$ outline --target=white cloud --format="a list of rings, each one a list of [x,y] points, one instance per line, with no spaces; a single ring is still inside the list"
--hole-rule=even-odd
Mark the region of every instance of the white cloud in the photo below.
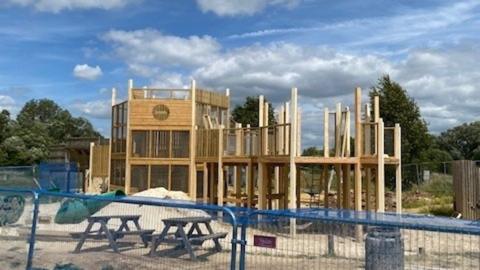
[[[379,76],[387,73],[407,89],[409,94],[415,98],[432,131],[437,132],[461,123],[480,119],[480,97],[478,93],[480,76],[477,66],[480,61],[480,45],[461,43],[442,49],[410,49],[404,53],[408,56],[402,60],[392,60],[375,54],[344,52],[328,47],[306,46],[288,43],[271,43],[263,45],[259,44],[230,49],[222,48],[212,37],[198,38],[184,38],[164,35],[152,30],[139,30],[131,32],[117,31],[122,38],[107,39],[115,49],[116,56],[127,64],[134,74],[148,78],[152,85],[167,87],[182,87],[187,85],[190,77],[195,78],[199,86],[221,90],[227,88],[231,89],[234,103],[239,102],[247,95],[265,94],[272,102],[286,101],[289,97],[289,89],[294,86],[298,87],[302,106],[310,108],[305,112],[305,144],[312,144],[321,132],[313,127],[321,127],[320,117],[324,105],[331,106],[340,101],[347,105],[352,105],[352,92],[355,86],[363,87],[365,96],[370,87],[376,83]],[[166,45],[170,40],[175,43],[175,50],[170,49],[172,45]],[[147,46],[140,46],[148,41]]]
[[[274,43],[267,46],[254,45],[234,50],[223,55],[216,60],[195,70],[192,75],[200,82],[216,88],[224,88],[229,87],[244,94],[264,93],[271,96],[274,101],[286,98],[290,87],[295,86],[301,89],[302,95],[315,98],[341,95],[351,91],[357,85],[363,85],[368,86],[383,73],[391,71],[391,64],[385,60],[371,55],[357,56],[341,53],[322,47],[304,47],[292,44],[280,43]]]
[[[37,10],[42,11],[57,13],[63,10],[84,9],[101,9],[108,10],[117,8],[121,8],[127,5],[132,3],[139,2],[139,0],[77,0],[6,0],[6,3],[25,7],[33,7]]]
[[[160,72],[162,67],[180,67],[184,66],[188,67],[204,65],[216,58],[221,46],[216,40],[208,36],[191,36],[186,38],[162,34],[161,32],[151,29],[129,31],[111,30],[103,36],[104,40],[113,44],[116,54],[126,61],[130,69],[136,73],[146,76],[151,76]]]
[[[219,16],[251,15],[260,12],[268,6],[279,6],[289,8],[296,6],[301,0],[231,0],[227,1],[221,0],[197,0],[197,4],[204,13],[211,11]]]
[[[0,94],[0,111],[5,110],[6,110],[11,113],[10,114],[10,115],[15,116],[18,112],[20,108],[14,98],[8,95],[4,95]]]
[[[16,108],[16,103],[14,99],[10,96],[6,95],[0,95],[0,110],[8,110],[11,114],[13,109],[14,111]]]
[[[71,106],[82,114],[87,116],[90,117],[102,119],[109,119],[111,116],[111,100],[96,100],[94,101],[78,101],[74,102]]]
[[[79,64],[74,67],[73,71],[73,75],[78,78],[80,79],[91,80],[95,80],[97,79],[103,74],[101,69],[98,65],[94,67],[90,66],[87,64]]]
[[[227,36],[232,39],[255,38],[266,36],[294,34],[297,39],[302,35],[306,35],[311,40],[313,31],[322,41],[329,42],[328,38],[322,39],[322,37],[330,37],[331,40],[336,40],[340,35],[342,38],[342,43],[338,45],[345,47],[362,47],[381,44],[392,44],[398,46],[400,42],[407,42],[409,46],[418,42],[432,42],[445,40],[450,42],[457,39],[462,35],[469,35],[464,32],[469,32],[476,36],[477,32],[473,31],[458,31],[458,27],[473,25],[478,28],[479,21],[471,22],[472,18],[478,17],[478,9],[480,2],[475,0],[469,0],[467,1],[453,1],[437,8],[432,8],[404,10],[400,13],[393,15],[340,21],[324,24],[316,24],[305,27],[295,27],[263,29],[250,32],[240,33]],[[431,39],[431,35],[435,35],[435,41]],[[427,37],[427,40],[421,38]]]

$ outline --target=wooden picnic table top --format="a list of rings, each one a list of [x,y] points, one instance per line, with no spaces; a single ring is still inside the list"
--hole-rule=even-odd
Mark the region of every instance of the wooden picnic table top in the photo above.
[[[97,220],[119,219],[126,219],[131,220],[138,219],[142,216],[138,215],[103,215],[101,216],[92,216],[87,219],[92,220],[94,221]]]
[[[213,220],[212,217],[206,216],[199,216],[195,217],[186,217],[172,218],[162,219],[163,222],[167,224],[168,223],[172,224],[174,223],[179,224],[198,223],[202,223],[209,222]]]

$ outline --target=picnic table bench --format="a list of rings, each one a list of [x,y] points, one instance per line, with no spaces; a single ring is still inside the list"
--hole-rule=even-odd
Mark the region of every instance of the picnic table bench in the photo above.
[[[110,216],[92,216],[87,219],[88,224],[84,232],[71,233],[72,238],[78,238],[79,240],[74,252],[79,253],[86,239],[108,239],[109,245],[115,252],[118,252],[117,240],[122,238],[127,235],[138,235],[147,248],[149,237],[155,230],[146,230],[142,229],[139,223],[140,215],[112,215]],[[108,222],[115,219],[120,220],[121,224],[116,230],[107,228]],[[95,224],[99,224],[101,227],[97,230],[92,230]],[[128,222],[133,223],[135,230],[130,229]]]
[[[160,234],[151,234],[151,247],[149,255],[151,256],[155,255],[157,247],[162,243],[170,243],[177,244],[176,248],[184,248],[189,254],[191,259],[195,261],[196,257],[191,246],[201,246],[206,240],[212,240],[214,243],[216,251],[221,251],[221,246],[218,240],[226,237],[227,233],[215,233],[211,227],[210,223],[213,219],[210,217],[183,217],[181,218],[169,218],[161,220],[165,226]],[[203,233],[200,227],[200,224],[204,224],[207,229],[208,233]],[[170,228],[176,228],[175,232],[169,234]],[[186,232],[185,227],[191,223],[190,229]]]

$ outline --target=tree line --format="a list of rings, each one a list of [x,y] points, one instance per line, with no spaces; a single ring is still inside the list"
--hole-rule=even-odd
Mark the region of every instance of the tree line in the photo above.
[[[77,137],[101,137],[100,133],[96,131],[88,120],[82,117],[73,117],[69,111],[61,107],[53,101],[48,99],[43,99],[37,100],[33,99],[26,103],[14,119],[9,111],[4,109],[0,113],[0,166],[23,165],[31,165],[43,161],[48,157],[50,147],[54,145],[64,143],[68,138]]]

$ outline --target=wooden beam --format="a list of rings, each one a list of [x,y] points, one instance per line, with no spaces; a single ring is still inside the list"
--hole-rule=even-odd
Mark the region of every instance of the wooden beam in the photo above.
[[[127,113],[127,120],[126,141],[126,145],[125,152],[126,150],[125,163],[126,161],[125,170],[125,192],[126,194],[130,194],[131,182],[131,169],[130,165],[131,147],[131,126],[130,128],[131,120],[130,122],[131,116],[131,109],[133,90],[132,92],[133,86],[133,81],[131,78],[128,82],[128,88]]]
[[[366,210],[368,211],[372,210],[371,203],[371,188],[372,174],[372,170],[370,167],[366,167],[365,169],[366,201]],[[370,156],[371,154],[371,126],[372,125],[368,124],[364,126],[364,132],[365,136],[364,141],[364,155],[366,156]],[[371,111],[369,103],[365,104],[365,113],[366,115],[365,119],[365,123],[371,123]]]
[[[111,106],[117,105],[116,104],[117,93],[116,88],[112,88],[111,97]]]
[[[374,123],[378,123],[380,116],[380,105],[379,96],[374,96],[374,100],[373,109],[374,107],[373,113]],[[374,153],[376,154],[377,153],[378,139],[378,130],[377,132],[378,126],[375,126],[375,139],[374,143],[375,149]]]
[[[253,163],[250,161],[248,162],[246,173],[246,183],[247,197],[248,195],[247,202],[247,207],[251,208],[253,205],[254,192],[253,173]]]
[[[263,127],[264,125],[264,115],[263,117],[264,111],[264,97],[265,96],[261,95],[259,97],[258,119],[258,125],[259,127]]]
[[[330,153],[329,144],[329,110],[330,109],[326,108],[324,110],[324,157],[329,157],[329,151]]]
[[[224,194],[224,175],[222,159],[223,153],[223,125],[220,125],[218,130],[219,134],[218,136],[219,140],[218,145],[218,171],[217,196],[218,198],[217,203],[219,206],[223,206],[224,200],[223,202]]]
[[[259,156],[263,156],[266,155],[268,135],[268,130],[262,127],[269,125],[264,121],[267,120],[268,122],[268,115],[265,114],[265,108],[268,109],[268,103],[265,102],[262,94],[259,98],[259,119],[260,141],[260,152]],[[258,175],[257,179],[258,195],[258,209],[266,209],[266,190],[267,182],[266,175],[266,169],[263,163],[259,161],[258,164]]]
[[[242,190],[241,179],[242,181],[241,174],[241,167],[240,167],[237,165],[235,165],[234,168],[234,172],[235,190],[236,198],[237,200],[241,200],[242,198]],[[238,208],[239,207],[241,206],[240,203],[237,203]]]
[[[330,154],[329,145],[329,109],[325,107],[324,112],[324,154],[324,158],[328,158]],[[323,165],[322,175],[322,179],[324,187],[324,207],[327,208],[329,207],[328,196],[329,196],[328,183],[329,182],[328,175],[329,167],[327,164]]]
[[[215,202],[215,165],[214,163],[210,163],[209,176],[209,191],[210,189],[209,196],[209,200],[211,204],[214,204]]]
[[[299,156],[301,155],[302,147],[301,141],[302,143],[301,136],[301,115],[302,113],[300,109],[298,109],[297,116],[297,124],[296,122],[297,128],[297,132],[296,130],[297,136],[297,148],[296,146],[297,151],[296,155]]]
[[[231,128],[231,124],[230,117],[231,119],[230,102],[230,89],[228,88],[226,88],[225,93],[226,98],[227,96],[228,102],[228,107],[226,111],[226,116],[225,123],[223,123],[226,127],[227,128]]]
[[[92,182],[93,178],[92,176],[93,172],[93,168],[94,150],[95,144],[94,142],[90,142],[89,151],[89,168],[88,183],[87,187],[85,191],[88,192],[88,190],[92,187],[93,181]]]
[[[280,171],[279,166],[274,166],[274,186],[273,193],[277,194],[280,193]],[[273,204],[273,209],[279,209],[279,200],[275,200]]]
[[[297,88],[292,88],[291,93],[291,112],[290,116],[291,122],[291,126],[290,147],[290,159],[289,163],[290,169],[290,175],[289,184],[290,182],[289,191],[289,208],[296,208],[297,192],[296,181],[297,173],[295,159],[297,151],[296,150],[297,144],[296,140],[297,138],[296,134],[297,128]]]
[[[341,145],[341,126],[342,116],[341,107],[341,103],[337,103],[336,105],[335,122],[335,155],[336,157],[340,157],[341,155],[341,150],[342,146]]]
[[[336,105],[335,122],[335,157],[341,157],[342,144],[341,141],[341,126],[342,118],[341,103],[337,103]],[[341,208],[342,202],[342,175],[341,177],[342,172],[341,167],[340,165],[336,165],[335,168],[337,184],[337,208]]]
[[[402,181],[401,160],[401,128],[399,124],[395,124],[394,133],[394,148],[395,156],[399,161],[399,162],[396,166],[396,210],[397,214],[402,212]]]
[[[128,91],[127,96],[128,94],[128,100],[134,99],[133,98],[133,81],[134,80],[130,79],[128,81]]]
[[[203,165],[203,201],[204,203],[208,203],[208,197],[209,183],[208,178],[209,176],[208,163],[204,162]]]
[[[264,112],[263,113],[263,126],[261,127],[266,127],[263,129],[262,136],[262,155],[267,155],[269,150],[268,148],[269,146],[269,131],[267,127],[269,126],[269,103],[267,102],[265,102],[263,108]]]
[[[384,179],[384,126],[383,119],[380,118],[378,122],[377,157],[378,161],[377,162],[377,178],[376,176],[377,182],[377,202],[376,206],[378,212],[385,212],[385,191],[384,184],[385,186]]]
[[[362,122],[361,107],[361,88],[357,87],[355,91],[355,141],[354,152],[356,157],[361,157],[362,153],[362,125],[361,120]],[[354,197],[355,201],[354,205],[354,209],[358,211],[362,210],[362,182],[361,163],[357,162],[354,166]]]
[[[189,194],[192,199],[196,200],[197,196],[196,192],[197,188],[196,169],[195,156],[196,158],[196,144],[197,146],[196,137],[196,84],[195,80],[192,80],[191,83],[190,95],[191,99],[191,119],[189,147],[190,153],[189,176]]]
[[[289,164],[290,168],[289,183],[289,208],[293,209],[297,207],[297,171],[296,166],[295,159],[297,152],[297,116],[297,88],[292,88],[291,93],[291,112],[290,117],[291,121],[290,150],[290,159]],[[290,235],[292,236],[296,235],[296,223],[295,219],[290,219]]]
[[[283,127],[282,126],[279,130],[278,135],[278,144],[279,154],[284,155],[282,154],[286,154],[285,147],[285,135],[284,137],[285,132],[285,128]],[[285,122],[285,108],[283,105],[280,107],[279,116],[279,124],[284,124]]]
[[[350,192],[351,188],[350,187],[351,165],[344,165],[342,166],[343,170],[343,174],[342,172],[343,180],[343,208],[348,209],[352,208],[351,207],[351,199]]]

